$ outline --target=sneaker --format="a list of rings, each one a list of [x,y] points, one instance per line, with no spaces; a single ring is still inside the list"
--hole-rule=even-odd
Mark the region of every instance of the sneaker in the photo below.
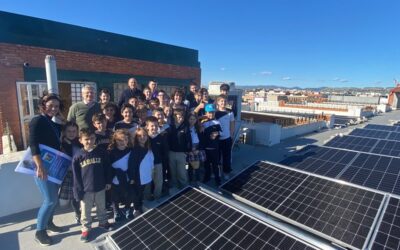
[[[124,220],[125,218],[120,214],[122,213],[118,212],[114,214],[114,221],[116,222],[120,222]]]
[[[133,211],[133,210],[134,209],[130,208],[126,210],[126,215],[125,213],[126,219],[131,220],[134,218]]]
[[[75,216],[75,220],[78,225],[80,225],[81,224],[80,219],[81,216],[77,214]]]
[[[83,231],[81,234],[80,240],[83,242],[85,242],[85,243],[89,241],[89,232],[87,231]]]
[[[42,246],[50,246],[52,244],[52,240],[51,239],[47,234],[46,230],[38,230],[40,231],[36,231],[35,236],[35,241],[36,241]]]
[[[61,227],[56,226],[53,222],[49,222],[51,223],[48,223],[47,230],[53,233],[59,233],[64,232],[64,229]]]
[[[105,229],[105,230],[110,231],[114,229],[114,225],[110,223],[107,222],[103,224],[99,224],[99,227]]]

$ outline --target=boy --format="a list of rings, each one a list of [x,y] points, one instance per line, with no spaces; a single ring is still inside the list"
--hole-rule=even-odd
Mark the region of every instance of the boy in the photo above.
[[[220,85],[220,95],[224,95],[228,98],[227,99],[226,109],[232,111],[234,115],[236,118],[237,114],[236,97],[234,96],[229,96],[230,86],[227,84],[225,83]]]
[[[204,110],[205,108],[205,115],[207,119],[202,123],[203,131],[204,144],[206,155],[206,160],[204,165],[205,173],[203,182],[205,183],[209,181],[211,176],[211,170],[213,171],[215,178],[215,182],[218,187],[221,183],[219,165],[219,154],[220,156],[219,147],[219,141],[218,139],[221,128],[220,123],[215,118],[215,108],[213,104],[206,104]]]
[[[105,150],[107,150],[107,148],[110,143],[110,138],[112,134],[112,130],[107,129],[107,120],[105,114],[99,113],[94,115],[93,114],[92,121],[93,125],[96,129],[95,133],[96,139],[96,140],[95,144]]]
[[[178,189],[185,187],[188,183],[188,176],[186,168],[186,153],[190,152],[192,148],[192,143],[190,131],[188,124],[185,121],[185,111],[180,109],[175,109],[173,115],[174,119],[170,127],[170,130],[168,136],[169,148],[170,146],[169,155],[169,167],[171,180],[170,184],[171,186],[176,185]]]
[[[234,135],[235,127],[235,122],[233,112],[231,112],[226,109],[227,99],[227,95],[219,95],[216,100],[217,104],[217,109],[215,117],[220,123],[221,127],[221,131],[219,139],[220,161],[222,158],[223,173],[228,174],[232,171],[231,166],[231,157],[232,143],[232,139]]]
[[[95,144],[96,137],[94,131],[91,129],[82,129],[79,134],[79,142],[83,145],[83,149],[74,157],[73,162],[74,190],[74,195],[77,200],[81,201],[81,218],[82,228],[81,241],[88,242],[89,230],[90,232],[92,221],[91,210],[94,203],[96,206],[96,210],[99,223],[99,227],[103,228],[107,230],[112,230],[112,224],[108,223],[105,207],[105,190],[109,190],[111,186],[111,180],[112,176],[109,170],[111,170],[107,153],[100,147],[96,147]]]
[[[155,200],[160,199],[163,185],[163,168],[162,164],[164,156],[168,153],[168,149],[167,144],[163,135],[159,133],[158,121],[156,117],[151,116],[146,119],[146,125],[145,129],[147,130],[150,140],[151,147],[154,157],[154,166],[152,176],[154,186],[153,197]],[[147,190],[148,195],[150,190]]]

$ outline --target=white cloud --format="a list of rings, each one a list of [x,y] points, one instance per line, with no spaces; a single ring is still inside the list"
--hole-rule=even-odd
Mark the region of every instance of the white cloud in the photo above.
[[[293,78],[289,77],[283,77],[282,80],[291,80]]]
[[[263,71],[259,73],[262,75],[263,75],[267,76],[272,74],[272,72],[268,71]]]
[[[221,67],[220,69],[221,71],[225,71],[227,69],[225,67]]]
[[[341,82],[341,83],[345,83],[349,82],[349,80],[336,77],[332,80],[334,81]]]
[[[340,79],[340,82],[345,83],[350,82],[346,79]]]

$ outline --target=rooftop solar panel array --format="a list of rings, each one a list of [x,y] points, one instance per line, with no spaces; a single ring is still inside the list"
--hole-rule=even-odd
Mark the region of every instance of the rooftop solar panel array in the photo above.
[[[144,214],[114,233],[110,237],[120,249],[196,249],[312,249],[316,249],[300,240],[278,230],[273,227],[250,216],[198,190],[192,188],[188,188],[182,192],[161,205]]]
[[[337,177],[347,166],[356,156],[358,153],[353,151],[341,150],[333,148],[310,146],[306,149],[302,151],[306,153],[304,153],[289,157],[279,163],[291,167],[309,172],[333,178]]]
[[[364,249],[382,204],[384,195],[379,193],[370,191],[319,177],[310,175],[283,167],[275,164],[260,162],[250,167],[223,185],[221,189],[231,193],[240,199],[256,207],[261,207],[265,211],[281,218],[302,228],[345,246],[355,249]],[[282,187],[288,194],[282,195]],[[282,184],[282,180],[288,180],[287,182]],[[275,178],[263,178],[271,176]]]
[[[313,146],[309,146],[302,150],[296,155],[290,157],[280,162],[281,164],[298,169],[312,173],[342,180],[355,184],[374,189],[393,194],[400,195],[400,158],[396,158],[388,156],[357,152],[339,149]]]
[[[365,129],[361,129],[357,128],[353,130],[349,135],[362,137],[373,138],[384,139],[388,139],[388,136],[392,133],[388,131],[377,130]]]
[[[386,131],[400,132],[400,128],[397,126],[384,125],[374,124],[369,124],[364,127],[366,129],[370,129]]]
[[[400,200],[396,198],[391,197],[383,215],[382,220],[379,225],[375,236],[373,242],[371,249],[373,250],[384,249],[390,249],[395,250],[400,249]]]
[[[400,142],[396,141],[383,140],[379,140],[375,147],[370,151],[373,153],[392,156],[396,157],[400,157]]]
[[[329,147],[345,149],[364,152],[371,152],[374,147],[378,142],[378,139],[372,138],[367,138],[351,136],[336,136],[325,144],[325,146]]]

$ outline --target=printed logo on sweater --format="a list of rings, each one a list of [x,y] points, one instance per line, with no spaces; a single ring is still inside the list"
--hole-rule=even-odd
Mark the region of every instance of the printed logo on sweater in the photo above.
[[[93,164],[97,164],[101,163],[101,158],[92,158],[84,160],[81,162],[80,163],[81,168],[84,168],[89,165]]]

